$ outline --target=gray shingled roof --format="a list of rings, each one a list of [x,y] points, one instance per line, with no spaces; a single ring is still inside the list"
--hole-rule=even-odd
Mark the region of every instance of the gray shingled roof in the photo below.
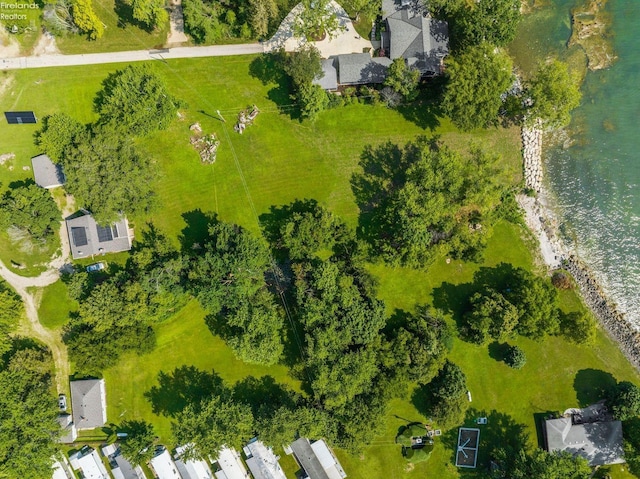
[[[581,456],[588,460],[591,466],[624,463],[622,440],[622,423],[618,421],[608,421],[580,424],[573,424],[572,417],[564,417],[545,421],[545,430],[546,442],[548,451],[564,451],[576,456]]]
[[[58,423],[61,426],[62,434],[59,439],[58,442],[65,444],[73,443],[77,437],[77,434],[75,426],[72,420],[72,416],[66,413],[60,413],[57,418]]]
[[[331,58],[321,60],[322,70],[324,74],[321,78],[313,80],[313,83],[319,85],[325,90],[336,90],[338,86],[337,71],[335,65],[335,57],[329,57]]]
[[[73,420],[78,430],[85,429],[90,429],[104,426],[106,422],[106,395],[104,379],[89,379],[85,380],[70,381],[72,404]]]
[[[369,53],[355,53],[351,54],[337,55],[338,77],[340,85],[349,85],[379,83],[384,82],[388,68],[391,63],[391,59],[384,57],[377,58],[372,58]]]
[[[41,154],[31,159],[35,182],[40,186],[48,189],[63,185],[65,182],[65,178],[61,167],[53,163],[51,159],[46,154]]]
[[[129,235],[128,223],[126,217],[122,217],[118,222],[106,227],[99,226],[89,212],[81,211],[66,219],[66,224],[72,256],[75,259],[85,258],[100,254],[127,251],[131,249],[131,239]]]
[[[308,439],[306,438],[300,438],[292,443],[290,447],[300,465],[311,479],[330,479],[326,472],[324,470],[320,462],[312,448]]]
[[[383,15],[387,22],[388,28],[388,34],[384,36],[384,47],[389,50],[389,55],[392,60],[398,58],[405,58],[410,66],[417,68],[423,73],[440,73],[441,59],[448,54],[448,26],[446,22],[432,18],[416,3],[411,1],[409,6],[403,6],[401,2],[392,0],[383,0]]]

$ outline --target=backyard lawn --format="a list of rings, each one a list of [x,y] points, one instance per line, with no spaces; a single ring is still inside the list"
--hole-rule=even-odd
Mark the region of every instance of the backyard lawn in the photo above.
[[[258,233],[261,217],[273,206],[304,198],[315,198],[356,228],[359,214],[349,184],[364,146],[389,141],[401,144],[432,130],[456,148],[466,148],[471,139],[431,112],[427,103],[410,111],[391,111],[384,107],[358,104],[322,113],[315,124],[291,119],[291,101],[280,84],[260,80],[255,56],[211,59],[180,60],[154,64],[170,85],[171,92],[188,103],[183,121],[177,121],[166,131],[138,140],[139,146],[156,160],[161,175],[155,185],[159,205],[149,217],[132,219],[140,231],[148,221],[177,242],[189,229],[201,226],[202,212],[216,212],[224,220],[236,222]],[[512,370],[499,360],[499,347],[479,347],[455,339],[450,357],[464,369],[474,398],[468,420],[487,415],[489,423],[481,427],[480,462],[485,463],[488,446],[514,434],[519,424],[525,425],[531,446],[537,444],[535,419],[546,412],[562,410],[595,400],[594,388],[606,381],[639,378],[615,346],[601,332],[594,347],[574,346],[557,337],[541,342],[519,339],[513,342],[526,351],[528,361],[522,370]],[[231,384],[247,376],[268,376],[295,389],[301,388],[284,366],[254,367],[236,360],[227,346],[206,328],[203,310],[193,301],[181,311],[157,327],[157,349],[145,355],[125,354],[117,365],[105,371],[109,422],[118,423],[125,419],[146,419],[153,422],[161,439],[171,444],[170,418],[153,412],[168,409],[181,393],[179,382],[164,382],[157,395],[146,394],[158,383],[159,373],[171,374],[177,367],[192,366],[206,373],[214,372]],[[447,308],[454,320],[474,274],[481,266],[494,267],[504,262],[533,269],[530,238],[524,229],[504,222],[496,226],[482,265],[440,260],[425,272],[372,264],[368,268],[378,281],[379,298],[385,300],[389,315],[397,309],[413,310],[417,304],[428,303]],[[452,464],[456,430],[445,431],[427,462],[409,466],[394,440],[401,425],[427,419],[419,412],[420,396],[408,396],[391,402],[383,435],[372,438],[372,444],[355,455],[336,450],[349,477],[380,479],[419,477],[457,478],[461,474]],[[97,66],[5,73],[14,79],[0,101],[4,109],[35,109],[38,117],[61,110],[86,123],[95,119],[91,104],[103,78],[118,65]],[[13,171],[0,167],[3,188],[12,180],[29,176],[20,168],[39,152],[32,142],[33,126],[15,127],[0,123],[0,135],[13,141],[3,144],[1,153],[16,152]],[[519,131],[495,129],[473,134],[492,150],[503,155],[499,168],[506,181],[517,181],[521,173]],[[203,165],[189,144],[190,124],[200,122],[205,133],[214,132],[222,142],[215,165]],[[45,326],[59,328],[71,306],[65,304],[64,286],[60,283],[45,290],[40,309]],[[238,111],[254,103],[263,111],[241,137],[231,129]],[[570,292],[562,296],[565,311],[583,307]],[[295,463],[287,456],[282,462],[289,473],[295,472]],[[627,476],[617,469],[612,474],[619,479]],[[217,119],[218,109],[227,122]]]

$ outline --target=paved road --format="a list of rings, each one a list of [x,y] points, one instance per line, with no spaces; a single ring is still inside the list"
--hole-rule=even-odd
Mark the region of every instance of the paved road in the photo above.
[[[130,51],[71,55],[47,55],[24,57],[8,58],[0,60],[0,70],[6,70],[53,67],[81,65],[100,64],[154,60],[164,60],[182,58],[192,58],[241,55],[263,53],[263,45],[256,43],[251,44],[221,45],[194,47],[179,47],[167,49]]]

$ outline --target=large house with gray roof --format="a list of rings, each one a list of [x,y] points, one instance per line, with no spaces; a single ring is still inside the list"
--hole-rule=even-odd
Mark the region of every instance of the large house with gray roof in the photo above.
[[[567,452],[575,456],[583,457],[593,466],[616,464],[625,462],[624,458],[622,425],[620,421],[613,420],[603,404],[599,403],[582,409],[573,409],[566,411],[562,417],[545,421],[543,430],[546,449],[550,452]]]
[[[372,57],[370,53],[354,53],[332,56],[322,61],[323,78],[315,79],[314,83],[329,91],[335,91],[340,86],[347,86],[384,83],[388,68],[395,59],[402,58],[409,67],[419,70],[423,77],[431,77],[441,74],[443,70],[443,59],[448,53],[448,26],[446,22],[432,18],[417,0],[382,0],[382,16],[385,26],[385,31],[381,32],[380,48],[377,55]]]
[[[71,380],[70,384],[72,403],[73,422],[77,430],[90,429],[104,426],[107,422],[106,405],[106,396],[105,383],[104,379]]]
[[[104,226],[97,224],[91,213],[85,210],[81,210],[65,220],[73,259],[81,259],[109,253],[121,252],[130,250],[132,246],[132,237],[127,219],[123,216],[116,222],[110,225]]]

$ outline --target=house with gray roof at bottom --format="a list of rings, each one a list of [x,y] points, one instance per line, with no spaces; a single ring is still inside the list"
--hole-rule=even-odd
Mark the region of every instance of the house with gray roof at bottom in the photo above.
[[[254,438],[243,448],[246,458],[246,463],[255,479],[287,479],[278,461],[279,457],[275,455],[272,448],[267,446],[256,438]]]
[[[76,452],[70,456],[70,462],[74,470],[81,471],[83,479],[111,479],[97,451],[85,445],[81,450]]]
[[[145,474],[141,466],[133,466],[127,459],[122,456],[119,445],[116,442],[103,447],[102,450],[103,455],[108,459],[114,479],[147,479]]]
[[[89,211],[81,210],[65,220],[73,259],[79,259],[91,257],[108,253],[127,251],[131,249],[133,236],[126,217],[122,216],[118,221],[110,225],[104,226],[98,225]]]
[[[184,479],[214,479],[210,468],[206,461],[202,460],[186,459],[182,457],[188,446],[181,446],[176,448],[174,457],[176,466],[177,466],[180,473]]]
[[[318,440],[312,443],[306,438],[299,438],[290,445],[289,448],[293,454],[304,473],[301,479],[343,479],[347,477],[341,465],[323,440]]]
[[[605,411],[596,415],[592,414],[597,409],[598,405],[593,405],[583,409],[569,409],[561,418],[545,420],[543,429],[545,446],[548,452],[561,451],[585,458],[591,466],[607,465],[624,463],[622,422],[613,420],[606,412],[605,406],[600,403],[600,411]]]
[[[50,189],[64,185],[65,181],[65,177],[61,166],[53,163],[53,162],[46,154],[41,154],[31,159],[35,183],[43,188]]]
[[[448,24],[444,21],[432,18],[422,3],[416,0],[382,0],[382,16],[386,26],[386,32],[381,33],[381,47],[392,61],[397,58],[404,58],[408,66],[418,69],[423,76],[432,76],[439,75],[443,70],[443,59],[449,53],[448,40]]]
[[[104,379],[85,379],[85,380],[70,381],[72,404],[73,421],[77,430],[90,429],[104,426],[107,420],[106,405],[106,396],[105,383]]]

